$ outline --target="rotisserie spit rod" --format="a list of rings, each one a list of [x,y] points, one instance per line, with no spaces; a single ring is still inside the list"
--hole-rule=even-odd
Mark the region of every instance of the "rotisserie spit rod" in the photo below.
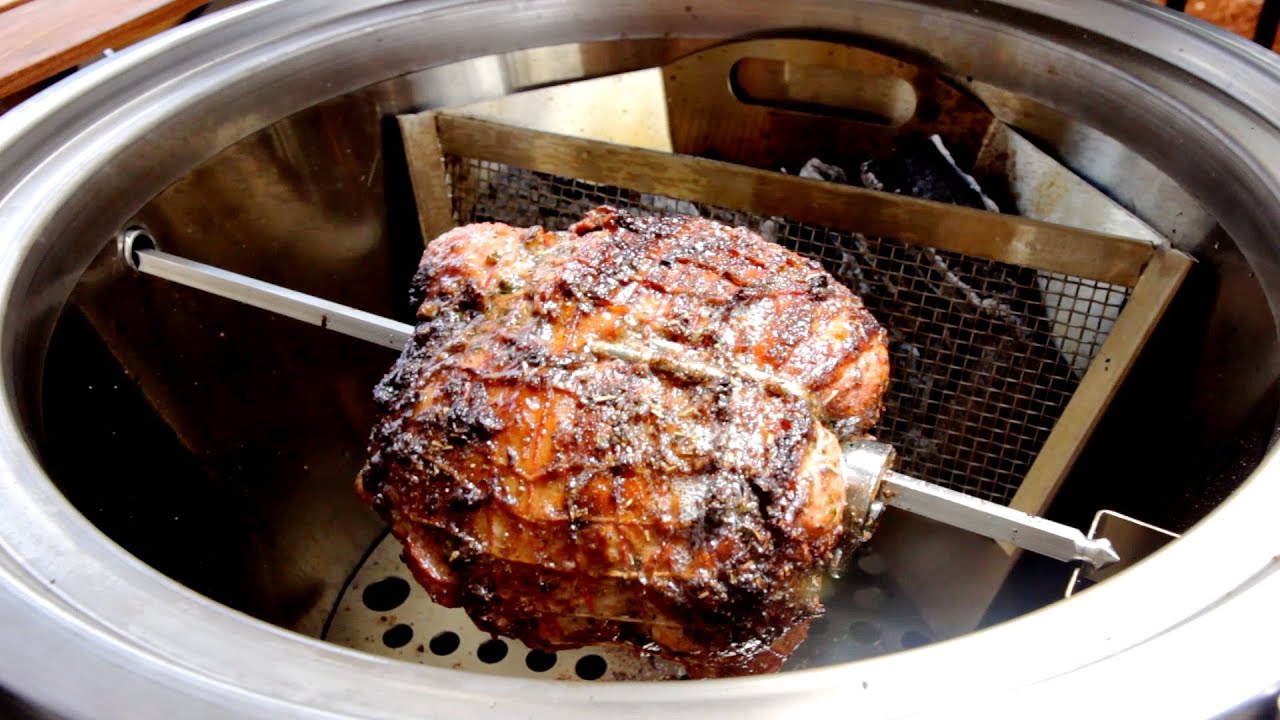
[[[1065,562],[1082,561],[1097,568],[1121,560],[1106,538],[1091,539],[1077,529],[893,471],[893,447],[868,438],[844,445],[844,471],[848,494],[848,531],[868,537],[884,507],[891,506]],[[397,350],[401,349],[412,339],[413,326],[160,251],[145,229],[131,228],[120,235],[120,252],[127,265],[137,271]],[[636,347],[601,342],[591,349],[598,354],[666,366],[686,373],[716,373],[724,371],[675,356],[662,347]]]

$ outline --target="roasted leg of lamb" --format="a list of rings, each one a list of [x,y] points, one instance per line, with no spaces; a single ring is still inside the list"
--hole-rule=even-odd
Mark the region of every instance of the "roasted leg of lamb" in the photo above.
[[[878,418],[889,371],[884,331],[853,294],[815,263],[745,230],[691,217],[646,218],[600,207],[564,233],[487,223],[456,228],[429,243],[414,282],[417,321],[415,337],[375,392],[379,416],[358,490],[390,523],[414,574],[439,604],[464,608],[481,629],[550,650],[600,643],[625,643],[682,663],[693,678],[775,671],[821,611],[818,592],[827,565],[846,542],[840,440],[865,433]]]

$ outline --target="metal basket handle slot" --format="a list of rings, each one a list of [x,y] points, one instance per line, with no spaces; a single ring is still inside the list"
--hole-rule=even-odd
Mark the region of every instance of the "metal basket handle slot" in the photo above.
[[[696,53],[663,68],[672,146],[677,153],[726,159],[754,167],[774,169],[784,167],[794,173],[812,156],[838,164],[883,154],[902,134],[940,135],[956,155],[962,167],[970,167],[995,119],[982,103],[928,69],[868,49],[825,41],[798,39],[771,39],[729,43]]]

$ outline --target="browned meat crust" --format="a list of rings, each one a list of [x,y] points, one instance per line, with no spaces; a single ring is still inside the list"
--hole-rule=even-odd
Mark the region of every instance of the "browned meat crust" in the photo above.
[[[600,207],[566,233],[488,223],[457,228],[429,243],[414,284],[419,310],[415,337],[375,393],[380,415],[358,491],[390,521],[417,578],[440,604],[464,607],[481,628],[548,650],[603,642],[628,643],[684,663],[693,677],[773,671],[806,634],[809,619],[822,611],[816,595],[824,568],[841,541],[844,498],[838,438],[863,433],[877,420],[888,375],[885,333],[855,296],[817,265],[744,229],[688,217],[647,219]]]

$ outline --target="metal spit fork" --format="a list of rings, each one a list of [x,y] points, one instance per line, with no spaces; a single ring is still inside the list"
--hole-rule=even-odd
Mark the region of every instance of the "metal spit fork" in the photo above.
[[[844,470],[849,508],[847,528],[856,537],[869,534],[885,506],[891,506],[1065,562],[1081,561],[1097,569],[1121,559],[1107,538],[1091,538],[1077,529],[893,471],[893,446],[866,438],[844,444]],[[137,271],[400,351],[413,339],[413,326],[158,250],[153,238],[144,228],[132,227],[120,234],[119,251],[128,266]],[[656,361],[643,350],[602,343],[591,349],[600,354],[647,362]],[[689,361],[678,361],[684,371],[709,373],[718,371]]]

